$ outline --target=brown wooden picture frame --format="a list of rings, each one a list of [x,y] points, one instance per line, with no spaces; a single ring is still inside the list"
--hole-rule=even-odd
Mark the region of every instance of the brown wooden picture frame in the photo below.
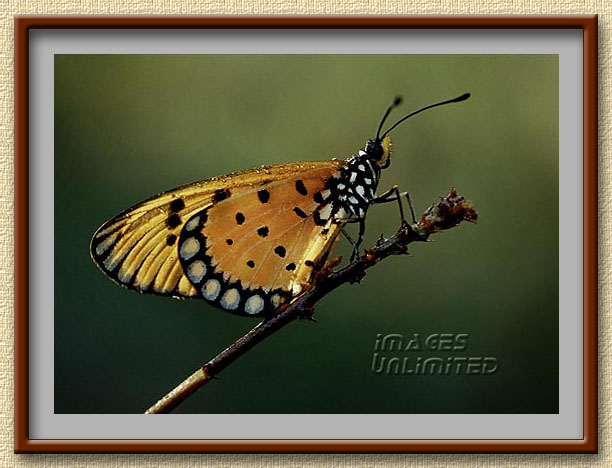
[[[207,452],[212,453],[235,452],[421,452],[597,452],[597,15],[577,16],[356,16],[333,17],[281,16],[271,17],[233,16],[20,16],[15,18],[15,427],[15,452],[114,452],[119,453],[152,452]],[[577,29],[583,32],[583,315],[583,437],[578,439],[540,440],[523,439],[455,440],[396,439],[282,440],[198,440],[113,440],[109,439],[53,440],[30,439],[29,348],[34,345],[29,338],[29,200],[29,91],[30,30],[40,29],[208,29],[514,29]]]

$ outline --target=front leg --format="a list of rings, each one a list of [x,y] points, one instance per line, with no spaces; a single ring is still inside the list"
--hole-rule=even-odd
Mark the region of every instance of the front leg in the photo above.
[[[372,201],[373,204],[379,204],[386,203],[394,201],[398,202],[400,217],[402,222],[406,222],[403,210],[403,205],[401,199],[404,195],[406,197],[410,210],[412,218],[414,224],[416,224],[416,219],[410,197],[408,192],[400,192],[396,185],[390,189],[384,192]]]

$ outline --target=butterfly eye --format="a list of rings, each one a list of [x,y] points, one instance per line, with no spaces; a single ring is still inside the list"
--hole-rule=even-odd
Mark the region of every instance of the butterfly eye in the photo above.
[[[371,159],[377,161],[383,158],[384,152],[381,140],[368,140],[366,144],[365,151]]]

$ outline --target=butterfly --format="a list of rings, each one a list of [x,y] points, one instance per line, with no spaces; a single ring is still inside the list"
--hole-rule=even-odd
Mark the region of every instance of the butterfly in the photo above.
[[[430,108],[467,99],[467,94],[424,107],[403,117],[381,135],[382,128],[391,111],[401,103],[401,98],[396,98],[383,115],[375,138],[368,140],[363,150],[348,159],[293,163],[261,167],[188,184],[154,196],[126,210],[102,225],[95,233],[90,244],[90,252],[94,261],[105,274],[118,284],[134,291],[183,298],[201,298],[221,309],[246,316],[261,316],[272,312],[301,294],[312,285],[316,271],[322,266],[347,223],[359,223],[359,237],[354,244],[354,255],[363,237],[368,208],[374,204],[397,200],[401,208],[401,195],[396,187],[377,196],[377,190],[382,170],[389,166],[392,147],[389,133],[408,118]]]

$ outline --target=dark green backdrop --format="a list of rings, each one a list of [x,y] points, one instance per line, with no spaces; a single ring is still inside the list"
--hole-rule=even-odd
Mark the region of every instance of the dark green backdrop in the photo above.
[[[194,370],[257,323],[255,319],[233,316],[201,302],[135,294],[119,287],[103,276],[88,256],[89,239],[99,225],[122,210],[154,194],[182,184],[264,164],[349,157],[373,136],[384,109],[395,94],[403,94],[406,103],[393,115],[398,118],[412,109],[470,91],[473,97],[466,102],[429,111],[395,129],[393,162],[382,178],[381,189],[397,184],[411,193],[417,212],[454,186],[474,203],[480,214],[479,225],[464,225],[435,237],[435,243],[410,246],[411,256],[393,258],[371,270],[361,285],[345,286],[317,304],[318,323],[295,322],[254,349],[180,407],[177,412],[246,413],[557,413],[558,400],[558,57],[542,55],[401,55],[199,56],[57,55],[55,67],[55,413],[140,413]],[[489,375],[379,375],[370,371],[376,333],[427,336],[434,333],[469,334],[467,350],[456,352],[418,352],[409,356],[489,356],[498,359],[499,370]],[[398,225],[396,205],[375,207],[369,212],[366,246],[382,233],[392,234]],[[346,255],[350,250],[343,240],[335,251]]]

